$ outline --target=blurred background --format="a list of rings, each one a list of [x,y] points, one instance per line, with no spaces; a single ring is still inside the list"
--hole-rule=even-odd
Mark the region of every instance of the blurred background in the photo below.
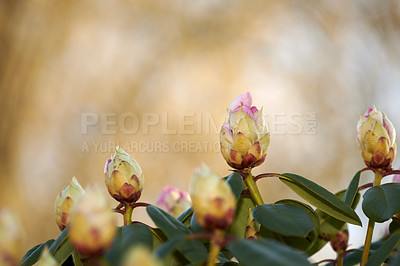
[[[26,233],[25,250],[59,234],[54,218],[54,202],[58,193],[76,176],[84,188],[95,183],[105,188],[103,171],[105,162],[118,144],[140,163],[146,179],[141,201],[153,203],[166,184],[187,190],[193,170],[204,162],[221,176],[229,175],[229,169],[219,152],[219,130],[226,117],[226,109],[239,94],[251,91],[256,106],[262,106],[271,132],[271,142],[266,162],[254,170],[256,174],[267,172],[295,172],[315,181],[333,192],[343,189],[363,163],[355,139],[356,124],[360,114],[373,104],[388,115],[396,128],[400,130],[400,7],[398,1],[361,0],[351,1],[183,1],[97,1],[93,0],[71,1],[2,1],[0,5],[0,107],[3,115],[0,121],[0,205],[10,207],[20,219]],[[270,203],[285,197],[299,198],[276,179],[259,181],[264,200]],[[353,249],[363,242],[362,229],[351,227],[350,240]],[[151,223],[144,210],[135,210],[134,219]],[[372,177],[363,173],[362,183],[369,181]],[[117,206],[116,201],[109,197],[110,204]],[[376,237],[384,229],[378,226]],[[398,158],[393,166],[399,167]]]

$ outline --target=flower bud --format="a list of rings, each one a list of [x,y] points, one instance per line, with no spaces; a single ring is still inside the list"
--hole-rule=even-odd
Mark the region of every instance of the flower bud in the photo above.
[[[191,207],[191,201],[190,197],[188,193],[177,188],[169,186],[165,186],[161,194],[158,198],[156,203],[158,207],[162,208],[163,209],[170,214],[175,217],[177,217],[181,214],[186,210]]]
[[[149,249],[144,247],[140,245],[137,245],[129,249],[124,259],[122,265],[125,266],[139,265],[144,266],[160,266],[163,264],[155,257],[154,257]]]
[[[217,229],[223,230],[228,228],[232,225],[235,213],[236,203],[235,197],[229,185],[226,183],[214,173],[212,172],[210,168],[203,164],[203,165],[194,171],[190,187],[190,197],[191,195],[196,220],[202,228],[208,231],[213,231]]]
[[[222,127],[220,133],[220,138],[221,152],[224,158],[230,166],[236,169],[253,168],[263,163],[267,154],[267,150],[270,140],[270,136],[261,110],[254,106],[252,106],[252,95],[248,92],[239,96],[234,100],[228,110],[227,122]]]
[[[259,226],[257,222],[255,220],[253,216],[252,210],[253,209],[249,208],[249,213],[246,225],[245,234],[245,238],[250,239],[258,239],[259,237]]]
[[[19,258],[21,250],[22,242],[22,235],[21,228],[19,224],[16,220],[14,216],[9,210],[4,208],[0,208],[0,265],[17,265]]]
[[[73,177],[69,185],[62,190],[57,197],[55,204],[55,209],[56,221],[61,231],[65,229],[69,225],[70,221],[70,214],[77,201],[84,195],[85,191],[77,181],[76,177]]]
[[[58,266],[60,265],[54,258],[50,253],[48,248],[45,246],[42,251],[41,255],[36,265],[37,266]]]
[[[336,235],[334,240],[330,241],[330,243],[334,251],[337,252],[341,253],[347,249],[348,245],[349,234],[347,229],[346,229],[342,231],[339,231]]]
[[[99,188],[93,187],[87,190],[85,194],[73,209],[71,216],[71,221],[69,229],[69,239],[75,248],[82,256],[89,257],[97,256],[107,250],[112,244],[116,231],[116,226],[112,210],[103,194]]]
[[[367,166],[376,169],[387,170],[391,170],[393,161],[396,154],[396,142],[395,144],[396,132],[391,122],[384,113],[377,111],[375,107],[368,109],[364,116],[361,116],[357,126],[357,138],[363,159]]]
[[[141,169],[138,163],[132,158],[124,151],[117,145],[116,150],[113,158],[107,160],[105,167],[105,182],[108,190],[112,197],[113,197],[118,201],[122,203],[129,203],[136,202],[140,198],[143,187],[144,181],[144,177]]]

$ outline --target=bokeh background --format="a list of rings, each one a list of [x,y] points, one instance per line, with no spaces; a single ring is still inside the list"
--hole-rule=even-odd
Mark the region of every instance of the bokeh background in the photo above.
[[[355,138],[356,125],[360,114],[373,104],[389,116],[396,128],[400,131],[400,2],[392,0],[309,1],[213,1],[209,0],[189,1],[97,1],[93,0],[71,1],[11,1],[1,0],[0,5],[0,105],[2,116],[0,120],[0,205],[12,208],[22,222],[26,234],[25,251],[35,244],[57,236],[59,232],[54,220],[54,202],[58,193],[75,175],[84,187],[94,184],[104,185],[103,166],[116,144],[122,145],[141,164],[146,180],[142,200],[153,204],[164,185],[168,184],[187,190],[194,169],[204,161],[221,176],[229,175],[229,168],[218,151],[219,129],[224,121],[228,105],[239,94],[252,91],[255,106],[262,106],[271,132],[271,142],[266,162],[253,172],[295,172],[313,180],[334,192],[344,188],[357,170],[363,167]],[[259,181],[265,202],[272,202],[285,197],[298,198],[276,179]],[[352,227],[351,242],[354,248],[363,242],[362,229]],[[144,210],[135,210],[134,218],[150,223]],[[366,183],[372,177],[367,174],[361,180]],[[378,226],[377,236],[384,230]],[[110,204],[117,205],[110,196]]]

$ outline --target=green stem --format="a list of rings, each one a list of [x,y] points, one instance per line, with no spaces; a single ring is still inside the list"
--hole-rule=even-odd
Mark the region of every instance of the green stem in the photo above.
[[[251,195],[257,206],[264,204],[264,202],[262,198],[258,188],[254,180],[253,179],[251,172],[251,169],[248,173],[248,177],[244,180],[247,185]]]
[[[370,249],[375,222],[370,219],[369,220],[366,236],[361,262],[361,266],[364,266],[368,259]],[[382,176],[381,172],[377,171],[375,173],[375,177],[373,186],[379,186],[381,182],[382,178]]]
[[[220,250],[220,247],[213,242],[212,241],[209,254],[209,258],[207,264],[207,266],[213,266],[215,265],[215,261],[217,258],[218,254]]]
[[[124,218],[124,226],[132,224],[132,218],[131,220],[133,210],[129,203],[126,203],[125,206],[125,212],[123,216]]]
[[[340,253],[339,252],[337,258],[336,262],[336,266],[343,266],[343,261],[344,257],[340,255],[342,254]]]
[[[224,231],[218,230],[217,229],[214,233],[213,239],[211,240],[211,244],[209,254],[209,258],[207,264],[207,266],[212,266],[216,265],[215,262],[217,258],[220,251],[221,247],[219,244],[220,239],[224,237]]]

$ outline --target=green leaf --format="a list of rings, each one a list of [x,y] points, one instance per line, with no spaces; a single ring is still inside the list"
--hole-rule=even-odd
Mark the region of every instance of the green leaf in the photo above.
[[[358,216],[353,209],[349,205],[345,203],[336,196],[324,188],[313,182],[303,177],[293,174],[282,174],[280,178],[281,181],[290,188],[301,197],[307,201],[311,204],[325,212],[330,215],[342,221],[361,226],[361,222]]]
[[[237,199],[239,199],[243,189],[243,180],[240,174],[236,172],[234,172],[228,177],[226,183],[228,183],[230,186],[232,191]]]
[[[400,240],[400,234],[398,233],[394,234],[388,239],[376,250],[374,252],[369,258],[365,266],[370,266],[381,265],[389,256],[393,249],[399,244]]]
[[[192,216],[190,224],[190,230],[194,233],[203,233],[205,232],[198,223],[195,217],[196,217],[196,216],[195,212]]]
[[[121,261],[124,256],[126,251],[128,251],[130,247],[139,244],[152,249],[153,245],[153,241],[152,234],[148,227],[146,225],[138,223],[127,225],[128,226],[119,227],[112,246],[111,248],[105,255],[106,260],[110,262],[113,265],[120,265]]]
[[[307,212],[310,217],[311,218],[314,225],[314,228],[318,231],[319,231],[320,223],[319,217],[317,213],[313,210],[313,208],[306,204],[302,202],[290,199],[284,199],[276,202],[274,203],[277,204],[283,204],[292,205],[300,208]]]
[[[190,225],[191,218],[193,214],[193,210],[191,206],[190,208],[189,208],[178,217],[177,219],[187,227],[191,226]]]
[[[311,231],[306,237],[302,237],[286,236],[273,232],[266,228],[262,226],[260,228],[260,232],[259,236],[266,239],[270,239],[278,241],[286,245],[304,252],[308,251],[311,248],[318,237],[318,235],[316,231]]]
[[[230,243],[227,248],[239,261],[241,263],[245,265],[260,266],[270,265],[279,266],[307,266],[311,265],[306,256],[296,250],[275,241],[267,239],[255,240],[237,240]]]
[[[50,247],[49,250],[52,255],[60,246],[61,246],[63,242],[65,242],[68,236],[68,232],[69,226],[65,228],[58,237],[53,243]]]
[[[343,264],[344,266],[348,266],[359,265],[361,261],[362,255],[362,250],[356,250],[350,253],[345,255],[343,262]]]
[[[389,266],[392,265],[390,266],[395,266],[400,265],[400,255],[398,254],[393,257],[389,257],[387,265]]]
[[[358,171],[353,178],[348,187],[343,198],[343,201],[349,205],[351,206],[358,192],[359,181],[360,179],[361,171]]]
[[[317,208],[316,212],[319,217],[320,223],[319,234],[321,237],[317,239],[312,248],[307,251],[307,254],[311,256],[318,251],[327,244],[328,241],[326,239],[336,235],[340,231],[348,228],[346,223],[335,218],[325,213],[318,209]],[[361,194],[357,193],[354,199],[351,208],[355,209],[360,199],[360,195]],[[335,194],[338,198],[342,199],[347,191],[343,190]]]
[[[68,238],[68,234],[69,226],[63,230],[59,236],[53,243],[50,247],[49,250],[53,257],[61,264],[67,260],[68,258],[72,253],[74,249],[72,245],[69,241]]]
[[[281,204],[265,204],[258,206],[254,209],[253,214],[256,221],[268,229],[274,232],[287,236],[294,236],[305,237],[311,231],[315,229],[313,222],[309,215],[306,211],[299,207],[293,205]]]
[[[363,247],[361,247],[352,250],[344,256],[343,265],[344,266],[349,266],[360,265],[362,255],[363,251]],[[370,251],[370,255],[381,246],[383,242],[381,240],[371,243]],[[332,266],[333,264],[334,263],[329,263],[324,266]],[[394,264],[392,265],[396,265],[398,264]]]
[[[177,235],[186,235],[191,233],[190,229],[185,226],[178,220],[166,212],[156,207],[152,206],[148,206],[146,209],[148,214],[153,221],[164,233],[169,239]],[[208,254],[207,250],[200,240],[196,239],[186,239],[179,244],[177,248],[187,259],[193,263],[203,262],[208,259]]]
[[[349,266],[360,265],[362,254],[362,250],[360,250],[356,249],[351,251],[344,256],[343,262],[343,266]],[[335,266],[334,263],[330,262],[324,265],[325,266]]]
[[[30,249],[22,258],[19,263],[19,265],[24,266],[32,265],[36,263],[39,259],[42,251],[45,246],[46,246],[49,248],[55,240],[54,239],[50,239],[44,243],[37,245]]]
[[[248,217],[249,212],[249,208],[254,209],[255,205],[250,195],[241,195],[237,204],[236,212],[234,222],[229,232],[238,238],[244,238],[245,234],[246,225]]]
[[[274,204],[287,204],[299,207],[306,211],[310,217],[314,225],[314,229],[305,237],[291,237],[283,236],[283,239],[286,244],[290,246],[306,252],[311,249],[318,239],[318,234],[320,226],[319,216],[310,206],[304,203],[295,200],[287,199],[278,201]]]
[[[167,255],[162,259],[163,261],[163,265],[178,266],[182,265],[186,265],[190,263],[191,262],[187,259],[177,251],[173,251],[173,252]],[[158,228],[152,228],[153,238],[153,250],[156,250],[169,240],[168,239],[162,231]],[[176,238],[178,238],[182,237],[183,238],[187,236],[185,235],[177,235]],[[172,240],[176,237],[172,237],[171,240]]]
[[[400,232],[400,219],[396,217],[392,217],[392,221],[389,226],[389,230],[390,234],[392,234]]]
[[[173,251],[176,247],[186,236],[184,235],[176,235],[165,242],[159,247],[154,251],[154,253],[158,258],[163,259]]]
[[[72,254],[73,261],[75,266],[83,266],[83,264],[80,257],[78,252],[75,249]]]
[[[364,200],[363,199],[362,207],[363,211],[367,217],[376,222],[383,222],[388,220],[395,214],[400,212],[400,183],[389,183],[370,188],[363,196]]]
[[[148,214],[155,224],[164,232],[167,237],[171,237],[180,234],[187,234],[191,233],[190,229],[185,226],[177,219],[171,215],[159,208],[152,206],[148,206],[146,209]]]

